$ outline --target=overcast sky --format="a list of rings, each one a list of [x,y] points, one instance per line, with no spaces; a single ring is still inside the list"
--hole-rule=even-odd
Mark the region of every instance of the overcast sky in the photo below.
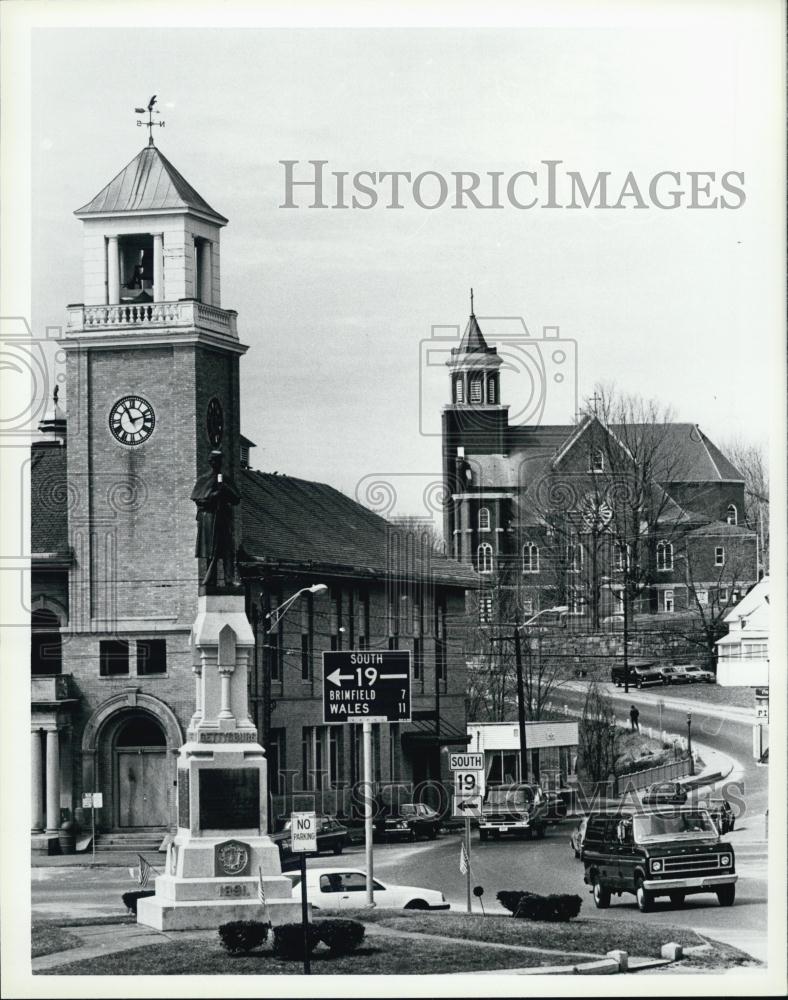
[[[471,284],[483,330],[493,342],[499,325],[485,316],[520,316],[536,341],[546,325],[577,343],[580,398],[602,380],[673,405],[678,419],[697,422],[717,442],[736,436],[765,442],[770,424],[767,388],[772,382],[783,236],[773,223],[779,198],[780,39],[765,33],[774,22],[757,16],[758,4],[724,5],[734,16],[632,30],[574,28],[327,30],[56,29],[36,32],[33,45],[33,309],[36,328],[65,323],[65,304],[82,300],[81,225],[72,213],[100,190],[146,143],[133,110],[156,92],[167,125],[154,138],[164,154],[212,206],[231,220],[222,233],[222,305],[238,310],[240,338],[251,346],[242,363],[242,430],[257,443],[254,466],[333,483],[353,496],[366,476],[390,478],[401,497],[397,513],[423,513],[422,492],[440,474],[439,412],[449,393],[445,368],[427,369],[420,379],[420,345],[434,325],[465,324]],[[657,171],[744,171],[747,201],[740,210],[423,210],[407,197],[405,210],[284,210],[284,159],[328,159],[327,170],[494,171],[540,170],[540,160],[555,159],[589,179],[604,169],[621,183],[629,170],[646,183]],[[504,373],[501,396],[506,403],[531,391],[528,378]],[[548,400],[544,421],[568,420],[565,394]]]

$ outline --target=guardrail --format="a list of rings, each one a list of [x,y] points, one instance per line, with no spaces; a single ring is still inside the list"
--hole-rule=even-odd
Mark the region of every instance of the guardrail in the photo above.
[[[691,774],[690,758],[686,757],[676,761],[643,770],[623,773],[616,776],[619,789],[625,786],[631,790],[639,790],[657,782],[675,780]]]

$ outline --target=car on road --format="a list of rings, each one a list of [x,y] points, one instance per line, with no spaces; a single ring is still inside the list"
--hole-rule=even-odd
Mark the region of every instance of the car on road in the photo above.
[[[570,793],[563,795],[558,791],[552,790],[545,790],[544,793],[546,801],[546,814],[548,823],[557,823],[566,818],[568,809],[566,796]]]
[[[695,664],[684,665],[680,668],[683,672],[685,679],[692,683],[715,683],[716,679],[715,675],[712,671],[706,670]]]
[[[584,880],[591,888],[596,907],[602,909],[609,907],[612,895],[634,894],[641,913],[651,910],[657,897],[668,896],[673,906],[681,906],[688,894],[715,893],[721,906],[733,906],[737,879],[734,851],[731,845],[721,841],[717,828],[706,809],[678,809],[643,812],[623,809],[618,817],[600,813],[589,816],[581,854],[585,869]]]
[[[435,840],[441,827],[441,818],[437,811],[424,803],[403,803],[394,812],[381,816],[376,820],[374,832],[380,840],[400,839],[414,841],[421,836]]]
[[[679,782],[669,781],[661,781],[647,787],[641,796],[641,804],[646,805],[672,805],[676,804],[680,805],[686,803],[688,796],[688,792]]]
[[[482,805],[481,816],[478,821],[480,841],[484,842],[491,836],[497,839],[504,833],[511,833],[531,838],[535,833],[538,838],[544,838],[548,821],[548,798],[540,786],[526,783],[513,783],[515,784],[489,786],[486,790]]]
[[[366,873],[358,869],[334,868],[309,868],[306,875],[308,899],[315,908],[332,908],[347,909],[365,906]],[[440,891],[426,888],[387,883],[373,878],[373,897],[376,908],[409,909],[440,911],[449,909],[450,905]],[[292,899],[301,899],[301,873],[292,872],[286,874],[293,884]]]
[[[639,659],[631,659],[628,664],[628,685],[640,688],[654,684],[663,684],[664,680],[661,670],[656,662]],[[611,672],[611,682],[619,687],[625,684],[626,671],[623,663],[613,665]]]
[[[588,817],[582,817],[570,836],[570,844],[575,857],[579,859],[581,855],[586,829],[588,821]]]
[[[311,852],[310,856],[324,852],[330,851],[337,855],[341,855],[344,849],[350,844],[350,837],[348,829],[335,818],[327,815],[317,815],[317,852]],[[281,859],[285,862],[294,858],[291,845],[291,825],[289,819],[281,831],[272,835],[271,840],[278,845]]]
[[[733,809],[728,801],[723,798],[713,798],[703,803],[703,807],[706,808],[720,833],[722,835],[733,830],[735,825],[735,815]]]

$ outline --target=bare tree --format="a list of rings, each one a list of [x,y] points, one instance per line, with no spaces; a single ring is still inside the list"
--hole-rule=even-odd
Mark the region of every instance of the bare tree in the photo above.
[[[745,494],[745,524],[757,533],[759,541],[759,568],[767,575],[769,571],[769,477],[768,462],[765,450],[760,444],[747,444],[738,439],[734,439],[726,444],[722,449],[732,463],[743,475]]]
[[[596,682],[592,682],[587,691],[579,727],[578,763],[585,777],[592,783],[604,782],[610,774],[614,774],[620,736],[612,703],[601,691]]]

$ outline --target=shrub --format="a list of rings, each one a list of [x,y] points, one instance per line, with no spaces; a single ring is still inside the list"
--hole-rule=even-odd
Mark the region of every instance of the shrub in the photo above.
[[[547,896],[521,891],[502,891],[497,894],[498,901],[517,918],[554,922],[566,922],[577,916],[582,905],[582,899],[578,895],[558,894],[552,894]]]
[[[316,925],[320,938],[334,954],[347,954],[355,950],[363,940],[365,933],[364,924],[355,920],[338,918],[319,921]]]
[[[231,954],[247,953],[263,944],[267,938],[269,925],[260,921],[250,920],[237,920],[227,922],[219,926],[218,931],[223,948]]]
[[[273,927],[274,939],[273,952],[277,957],[285,959],[304,959],[304,931],[302,923],[289,923]],[[310,954],[319,942],[321,937],[319,928],[310,922],[307,926],[307,946]]]
[[[155,895],[155,890],[138,890],[136,891],[130,891],[122,894],[122,900],[127,909],[136,916],[137,912],[137,903],[139,899]]]

